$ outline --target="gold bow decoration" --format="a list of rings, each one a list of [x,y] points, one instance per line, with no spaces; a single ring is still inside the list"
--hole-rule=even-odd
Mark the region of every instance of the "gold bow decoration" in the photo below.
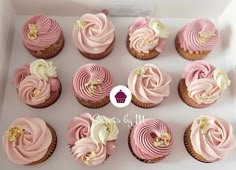
[[[206,32],[202,31],[198,33],[199,35],[199,42],[204,45],[205,44],[206,44],[210,37],[211,39],[211,37],[216,35],[215,34],[214,32]]]
[[[29,24],[29,31],[27,35],[29,40],[33,40],[37,39],[38,35],[38,33],[37,26],[34,24]]]
[[[91,79],[84,85],[88,87],[89,91],[89,92],[92,96],[95,92],[97,86],[101,91],[101,86],[99,85],[103,82],[99,79]]]

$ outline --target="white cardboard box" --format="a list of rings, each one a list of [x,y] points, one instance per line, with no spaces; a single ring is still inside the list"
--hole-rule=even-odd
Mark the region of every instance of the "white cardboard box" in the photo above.
[[[0,136],[2,136],[8,125],[18,117],[41,117],[52,125],[56,130],[58,137],[58,144],[54,154],[45,162],[39,165],[28,167],[15,165],[10,162],[3,151],[2,147],[0,147],[0,169],[9,170],[15,170],[32,169],[36,170],[47,169],[59,170],[70,169],[114,169],[135,169],[140,170],[145,168],[152,169],[166,169],[170,170],[183,169],[235,169],[236,164],[235,160],[236,150],[232,151],[225,160],[209,164],[199,162],[192,158],[187,152],[183,143],[183,133],[188,124],[196,117],[201,114],[209,114],[219,116],[227,120],[232,124],[236,134],[236,116],[235,105],[236,93],[235,89],[236,79],[235,67],[236,67],[235,51],[236,33],[235,13],[236,1],[224,0],[219,1],[211,0],[206,1],[202,0],[156,0],[154,4],[152,0],[143,0],[139,1],[129,0],[112,0],[108,1],[104,0],[47,0],[0,0],[0,7],[0,118]],[[151,109],[141,109],[131,104],[127,107],[122,109],[116,108],[110,104],[100,109],[88,109],[80,105],[75,99],[70,88],[70,82],[74,73],[80,66],[90,62],[94,62],[102,64],[112,71],[116,85],[126,85],[128,76],[131,70],[140,65],[151,62],[169,73],[172,77],[171,90],[171,95],[158,107]],[[47,108],[38,110],[28,107],[20,101],[11,82],[15,68],[34,60],[23,47],[21,40],[20,30],[23,24],[29,17],[39,13],[43,13],[50,16],[58,21],[65,35],[65,46],[63,50],[57,57],[52,60],[58,68],[58,74],[62,82],[63,90],[60,98],[55,104]],[[219,29],[221,41],[205,60],[217,66],[222,67],[227,71],[232,81],[232,86],[225,92],[220,100],[209,108],[203,109],[195,109],[188,106],[182,102],[177,93],[177,85],[184,67],[189,62],[181,58],[175,50],[174,43],[174,39],[177,32],[182,26],[196,18],[206,17],[211,19]],[[86,167],[78,164],[71,155],[67,145],[67,141],[66,137],[68,124],[72,118],[82,112],[86,112],[103,114],[111,117],[115,116],[122,122],[118,124],[120,132],[115,153],[102,164],[95,167]],[[127,124],[124,119],[127,118],[135,122],[136,116],[153,117],[159,118],[166,122],[171,128],[174,134],[174,148],[170,155],[159,163],[153,164],[145,164],[135,159],[129,151],[127,142],[129,129]],[[110,10],[111,19],[115,26],[116,30],[116,40],[113,52],[106,58],[102,60],[96,61],[89,60],[81,56],[73,45],[71,34],[74,22],[81,14],[89,12],[98,12],[105,8]],[[149,61],[141,61],[134,58],[127,52],[125,45],[125,40],[128,26],[134,21],[135,17],[141,15],[148,15],[159,18],[169,26],[171,35],[168,39],[168,49],[157,58]]]

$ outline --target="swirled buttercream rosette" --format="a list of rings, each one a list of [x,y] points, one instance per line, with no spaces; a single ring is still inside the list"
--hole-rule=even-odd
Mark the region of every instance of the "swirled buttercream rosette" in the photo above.
[[[10,125],[8,129],[4,134],[2,138],[2,144],[5,151],[10,161],[16,164],[25,165],[34,165],[39,164],[46,160],[51,156],[54,151],[56,147],[57,141],[56,133],[52,127],[43,120],[39,118],[18,118]]]
[[[113,152],[115,148],[115,141],[118,136],[119,130],[114,119],[99,115],[92,116],[90,113],[84,113],[79,116],[72,119],[68,127],[68,143],[70,147],[72,153],[76,160],[85,165],[89,166],[93,166],[98,165],[105,161]]]
[[[25,47],[30,53],[33,56],[37,58],[44,59],[48,59],[54,57],[58,54],[59,54],[62,49],[64,45],[64,38],[63,34],[59,25],[55,20],[43,15],[36,15],[27,20],[24,24],[21,31],[23,43]]]
[[[165,26],[162,22],[155,18],[145,17],[138,17],[135,22],[129,27],[127,39],[127,48],[130,53],[130,54],[139,59],[144,60],[152,59],[156,57],[161,53],[163,52],[166,47],[166,38],[167,38],[169,34],[166,24]]]
[[[13,81],[13,85],[15,86],[18,95],[21,100],[28,105],[37,108],[43,108],[49,106],[55,102],[59,97],[61,92],[61,85],[60,81],[57,76],[56,69],[56,68],[51,61],[46,61],[42,59],[39,59],[29,64],[26,64],[22,67],[17,68],[15,71]]]

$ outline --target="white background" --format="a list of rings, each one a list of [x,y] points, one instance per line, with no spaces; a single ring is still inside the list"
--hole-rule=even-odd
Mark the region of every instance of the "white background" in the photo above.
[[[53,126],[57,133],[58,137],[58,145],[53,155],[45,162],[39,165],[32,167],[28,167],[15,165],[8,160],[1,146],[0,149],[0,161],[1,169],[14,170],[20,170],[31,169],[38,170],[45,169],[60,170],[69,169],[73,170],[82,169],[97,169],[105,170],[135,169],[140,170],[145,168],[151,169],[166,169],[170,170],[183,169],[234,169],[236,165],[235,159],[236,155],[236,149],[228,155],[227,159],[215,163],[207,164],[199,162],[192,158],[185,149],[183,142],[183,134],[185,129],[193,119],[202,114],[209,114],[222,117],[231,123],[236,130],[236,123],[234,105],[235,96],[233,92],[235,84],[234,81],[230,89],[225,92],[218,102],[206,109],[195,109],[188,106],[182,102],[178,95],[177,86],[183,69],[190,61],[185,60],[178,55],[174,46],[174,39],[177,32],[183,25],[191,21],[195,16],[193,12],[193,18],[161,18],[162,22],[169,26],[170,32],[167,50],[158,57],[152,60],[146,61],[137,60],[129,54],[125,46],[126,36],[128,26],[134,22],[135,18],[110,18],[115,25],[116,41],[113,51],[107,58],[97,61],[87,59],[80,55],[77,49],[75,48],[71,37],[73,25],[77,17],[58,17],[52,17],[57,20],[61,26],[65,36],[65,45],[63,50],[57,57],[52,60],[57,67],[58,74],[62,84],[62,94],[58,101],[53,105],[44,109],[35,109],[31,108],[20,101],[12,84],[12,79],[15,68],[23,65],[27,62],[32,62],[34,59],[24,48],[21,41],[20,30],[23,24],[30,16],[16,15],[15,31],[12,52],[9,58],[10,60],[9,71],[6,82],[5,96],[1,99],[3,103],[1,114],[0,127],[0,137],[4,132],[12,121],[19,117],[40,117]],[[131,70],[145,63],[152,63],[169,73],[172,78],[171,87],[171,94],[162,104],[155,108],[151,109],[141,109],[132,104],[123,109],[115,108],[111,103],[104,107],[99,109],[89,109],[79,104],[73,95],[70,86],[73,75],[80,66],[91,62],[99,63],[107,67],[112,73],[116,85],[127,85],[127,79]],[[118,126],[120,130],[116,151],[101,165],[94,167],[88,167],[78,164],[72,156],[67,145],[67,127],[71,119],[84,112],[89,112],[92,114],[103,114],[110,117],[116,116],[121,122]],[[146,164],[136,160],[130,152],[127,144],[129,129],[127,124],[123,122],[123,117],[128,114],[128,119],[135,120],[136,115],[140,115],[146,117],[158,118],[166,122],[170,127],[174,134],[174,147],[172,152],[167,158],[156,164]],[[235,62],[231,47],[234,39],[235,33],[233,32],[230,7],[220,18],[213,19],[220,31],[221,40],[217,47],[213,51],[205,60],[218,67],[224,68],[229,74],[231,79],[234,80],[235,72],[234,68]]]

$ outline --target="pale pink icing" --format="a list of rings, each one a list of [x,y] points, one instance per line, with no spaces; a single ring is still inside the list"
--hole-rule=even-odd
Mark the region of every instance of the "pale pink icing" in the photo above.
[[[72,152],[75,157],[79,160],[79,162],[83,161],[83,163],[86,159],[86,156],[89,156],[93,150],[95,153],[94,157],[92,157],[89,164],[85,164],[89,166],[101,164],[106,158],[107,154],[106,153],[106,147],[101,143],[97,143],[89,137],[85,138],[81,138],[83,139],[76,141],[75,145],[72,148]]]
[[[130,43],[129,44],[130,48],[132,48],[138,51],[146,53],[154,49],[159,52],[163,52],[166,47],[166,44],[165,39],[159,37],[152,28],[149,27],[150,17],[145,17],[147,18],[142,17],[138,17],[133,25],[132,24],[129,28],[128,35],[129,33],[129,39]]]
[[[107,141],[106,146],[106,151],[107,155],[111,155],[114,151],[116,147],[115,142],[116,141]]]
[[[31,76],[27,76],[20,84],[18,94],[22,101],[23,101],[27,104],[31,105],[35,105],[43,103],[47,99],[50,97],[50,85],[46,80],[42,80],[38,78],[38,77],[34,75],[29,75]],[[34,95],[34,90],[37,89],[40,91],[39,97]]]
[[[202,115],[198,117],[198,118],[194,120],[191,126],[191,132],[190,137],[192,145],[194,149],[194,151],[203,156],[206,160],[211,161],[222,159],[226,156],[228,152],[234,148],[235,148],[236,144],[235,135],[234,137],[232,126],[226,121],[220,118],[215,117],[207,115]],[[202,134],[200,126],[198,122],[199,118],[207,118],[208,126],[208,128],[206,132],[206,134]]]
[[[60,37],[62,33],[62,32],[59,25],[55,20],[51,19],[46,16],[42,15],[36,15],[38,16],[34,16],[25,22],[22,29],[22,37],[24,45],[29,49],[35,51],[42,51],[49,47],[51,45],[55,43]],[[35,24],[37,28],[38,33],[38,37],[34,40],[30,40],[27,35],[29,32],[29,24]]]
[[[151,64],[145,64],[141,67],[137,68],[131,72],[128,78],[128,88],[130,89],[132,94],[139,100],[144,103],[152,103],[157,104],[163,101],[165,97],[169,96],[170,92],[170,88],[169,83],[170,85],[171,80],[170,76],[166,73],[162,71],[159,70],[155,65]],[[139,74],[137,70],[144,69],[143,71],[144,71],[142,75]]]
[[[80,17],[78,22],[82,22],[84,24],[83,26],[79,26],[77,22],[75,26],[74,25],[73,34],[73,39],[75,44],[77,48],[83,52],[91,53],[92,54],[96,54],[103,53],[110,45],[114,40],[115,35],[114,32],[114,27],[111,21],[108,20],[106,15],[103,13],[93,14],[95,15],[91,14],[88,13]]]
[[[191,52],[196,52],[209,51],[213,49],[216,45],[219,40],[219,37],[217,29],[216,29],[214,24],[209,20],[205,19],[198,19],[186,25],[179,31],[178,36],[178,41],[180,45],[180,47]],[[204,44],[199,41],[199,32],[206,32],[208,33],[211,32],[215,34],[209,38],[205,44],[204,42]]]
[[[187,87],[189,97],[190,97],[200,104],[202,103],[206,104],[210,104],[216,101],[220,96],[222,91],[218,86],[216,81],[213,76],[213,71],[214,73],[215,67],[212,65],[204,61],[200,60],[198,61],[194,61],[189,64],[186,66],[182,75],[182,78],[185,79],[185,83]]]
[[[90,136],[90,128],[92,123],[93,117],[88,113],[84,113],[78,117],[74,117],[70,123],[68,129],[68,136],[67,134],[68,140],[68,144],[70,145],[74,145],[76,141],[82,139],[80,138],[85,138]]]
[[[21,81],[23,81],[25,78],[26,77],[30,75],[30,69],[29,71],[30,66],[29,64],[25,64],[25,65],[21,67],[16,69],[14,73],[13,83],[16,89],[18,89]]]
[[[72,88],[74,93],[76,97],[86,100],[98,101],[109,95],[114,85],[112,76],[109,70],[102,66],[97,64],[86,64],[79,68],[77,72],[75,74],[72,81]],[[101,81],[99,85],[94,85],[94,90],[92,93],[89,91],[90,85],[88,85],[89,81],[93,81],[91,80],[97,80]]]
[[[10,142],[7,136],[7,133],[4,134],[2,140],[3,147],[9,159],[13,162],[17,164],[21,164],[25,165],[41,159],[47,152],[52,140],[52,136],[50,131],[46,124],[42,119],[38,118],[19,118],[10,125],[9,129],[12,128],[17,127],[17,126],[23,129],[23,134],[22,134],[14,141]]]
[[[130,138],[130,144],[135,155],[142,159],[149,160],[169,155],[172,149],[173,145],[173,135],[170,129],[167,124],[158,119],[154,119],[148,118],[143,121],[143,122],[136,125],[135,125],[131,131]],[[157,137],[166,132],[170,135],[170,139],[168,144],[164,146],[156,146],[154,145],[155,137]]]

